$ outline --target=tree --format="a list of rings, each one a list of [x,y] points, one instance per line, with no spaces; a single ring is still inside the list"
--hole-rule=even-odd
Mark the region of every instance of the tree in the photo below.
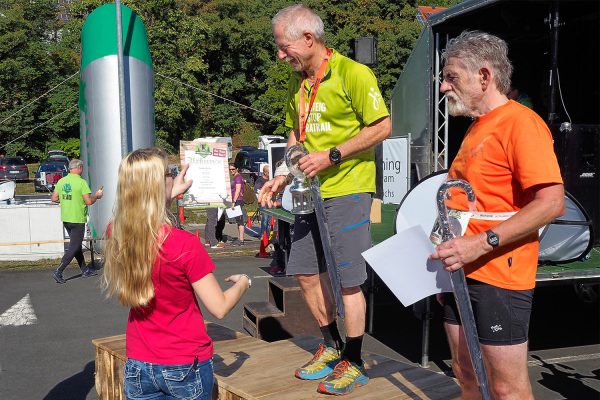
[[[284,104],[290,69],[286,63],[277,61],[270,20],[282,8],[290,4],[288,0],[126,0],[122,1],[140,16],[146,28],[155,74],[155,120],[157,144],[174,152],[180,140],[189,140],[201,136],[238,136],[235,143],[256,145],[256,137],[261,134],[287,134],[288,129],[284,127]],[[39,158],[45,155],[47,143],[66,143],[79,137],[79,115],[75,108],[79,93],[78,69],[80,60],[81,30],[87,15],[100,5],[114,2],[107,0],[74,0],[64,5],[69,16],[66,22],[58,18],[59,8],[55,0],[4,0],[0,5],[0,122],[15,113],[10,119],[0,123],[0,146],[28,132],[33,131],[5,148],[6,152],[23,155],[29,159]],[[372,67],[377,77],[384,97],[388,103],[394,86],[422,28],[415,18],[417,13],[414,0],[333,0],[326,2],[307,0],[306,4],[315,9],[325,22],[327,44],[343,54],[349,54],[351,39],[374,35],[378,41],[378,64]],[[429,0],[429,4],[439,6],[455,5],[460,0]],[[41,95],[42,97],[19,113],[14,112]]]
[[[33,2],[24,2],[16,0],[7,0],[0,4],[0,122],[0,147],[12,141],[5,149],[8,154],[19,154],[30,160],[38,159],[44,155],[44,143],[57,135],[58,125],[48,124],[37,129],[27,137],[14,141],[19,137],[26,134],[45,122],[54,114],[56,108],[63,110],[62,101],[68,101],[68,94],[64,92],[44,96],[62,76],[62,71],[74,72],[68,56],[56,50],[60,39],[61,21],[57,19],[57,3],[52,0],[41,0]],[[64,115],[62,122],[70,120],[73,124],[74,109],[70,115]],[[37,97],[42,97],[34,102]]]

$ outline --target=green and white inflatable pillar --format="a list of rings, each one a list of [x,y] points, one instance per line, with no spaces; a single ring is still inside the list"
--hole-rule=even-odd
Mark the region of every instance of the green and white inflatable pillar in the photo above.
[[[93,192],[104,185],[104,197],[90,208],[89,228],[93,238],[102,238],[112,214],[116,193],[118,167],[122,157],[119,99],[119,87],[115,4],[107,4],[96,9],[87,18],[82,30],[82,44],[80,74],[80,95],[79,99],[80,121],[81,158],[84,163],[84,176]],[[154,104],[153,93],[154,87],[152,62],[145,28],[140,18],[127,7],[122,5],[123,61],[125,84],[125,101],[127,116],[127,129],[129,150],[154,146]]]

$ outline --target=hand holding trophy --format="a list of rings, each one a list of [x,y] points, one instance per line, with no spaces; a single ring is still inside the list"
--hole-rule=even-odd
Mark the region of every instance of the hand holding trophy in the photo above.
[[[291,213],[294,214],[304,215],[314,212],[314,207],[313,198],[311,192],[310,184],[304,172],[300,169],[299,164],[300,159],[308,154],[308,152],[302,144],[297,144],[287,148],[284,159],[290,172],[294,177],[290,191],[292,198],[292,206]]]

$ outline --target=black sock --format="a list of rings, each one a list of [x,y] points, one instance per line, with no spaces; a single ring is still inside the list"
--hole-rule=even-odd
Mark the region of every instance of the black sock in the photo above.
[[[339,333],[336,320],[334,320],[331,324],[324,326],[320,327],[324,340],[326,346],[335,348],[339,350],[343,348],[344,344]]]
[[[342,358],[346,359],[360,366],[363,364],[361,357],[361,351],[362,347],[363,335],[356,337],[346,337],[346,343],[342,353]]]

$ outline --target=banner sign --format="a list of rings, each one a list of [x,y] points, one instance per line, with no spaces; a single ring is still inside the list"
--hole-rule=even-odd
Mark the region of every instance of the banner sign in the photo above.
[[[399,204],[408,190],[408,139],[404,137],[398,138],[386,139],[383,143],[383,169],[383,200],[384,204],[392,203],[393,204]]]
[[[228,171],[228,152],[226,143],[205,142],[201,139],[197,139],[193,141],[180,141],[180,158],[182,163],[189,163],[189,168],[186,174],[186,180],[193,179],[193,184],[184,195],[183,206],[187,208],[225,207],[227,203],[231,204],[231,200],[230,179]]]

